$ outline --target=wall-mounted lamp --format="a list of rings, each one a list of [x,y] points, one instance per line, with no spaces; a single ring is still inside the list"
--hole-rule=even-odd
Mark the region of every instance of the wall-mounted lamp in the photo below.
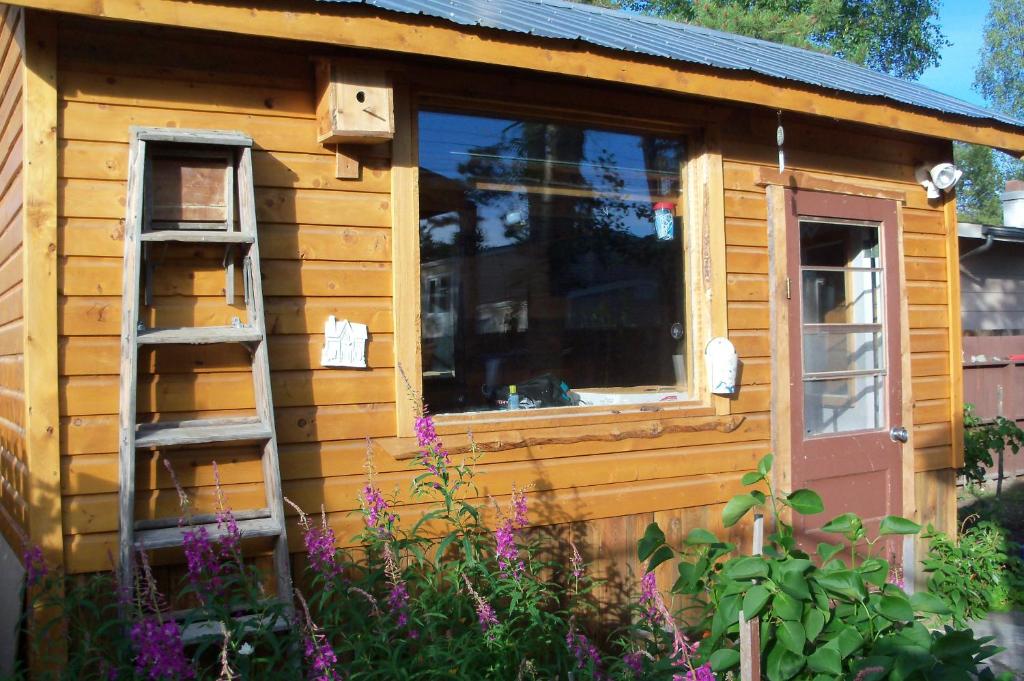
[[[963,172],[952,164],[943,162],[931,167],[924,165],[917,168],[915,175],[918,182],[925,187],[929,199],[939,199],[943,192],[955,186],[962,177]]]

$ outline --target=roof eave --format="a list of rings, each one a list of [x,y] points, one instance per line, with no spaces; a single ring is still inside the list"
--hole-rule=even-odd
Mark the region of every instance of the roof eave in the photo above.
[[[307,0],[285,0],[252,8],[239,0],[220,0],[217,4],[180,0],[147,0],[146,4],[127,0],[7,0],[25,7],[108,19],[220,31],[255,36],[307,41],[353,48],[437,57],[498,66],[513,64],[519,68],[633,85],[675,93],[789,110],[938,138],[976,143],[1005,151],[1018,158],[1024,158],[1024,131],[992,121],[959,117],[882,100],[840,93],[745,72],[706,68],[566,41],[456,25],[434,18],[381,11],[361,5],[311,3]]]

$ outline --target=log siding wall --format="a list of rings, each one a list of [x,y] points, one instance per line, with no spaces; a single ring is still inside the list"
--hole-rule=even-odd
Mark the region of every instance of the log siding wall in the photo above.
[[[24,229],[22,180],[23,146],[23,81],[24,11],[19,7],[0,5],[2,20],[0,27],[0,533],[16,551],[20,552],[28,532],[27,500],[29,496],[29,473],[25,453],[25,406],[22,242]]]
[[[61,465],[66,564],[72,573],[106,569],[117,534],[117,388],[123,214],[129,125],[238,129],[255,138],[255,179],[284,494],[311,512],[323,505],[339,539],[347,543],[359,527],[357,494],[365,481],[366,437],[394,437],[396,388],[392,307],[390,167],[388,145],[368,149],[359,181],[335,180],[333,155],[316,143],[311,45],[213,38],[193,33],[62,18],[59,39],[59,277]],[[486,454],[479,469],[481,493],[503,499],[514,485],[532,487],[534,517],[550,531],[573,539],[604,575],[619,575],[604,587],[611,596],[635,569],[635,542],[652,519],[678,538],[697,524],[717,528],[720,506],[740,489],[739,479],[771,447],[767,208],[758,170],[774,166],[774,113],[693,103],[689,111],[705,120],[722,120],[728,328],[743,360],[742,387],[723,415],[679,416],[666,434],[528,447]],[[915,161],[947,159],[950,146],[845,127],[841,136],[827,124],[800,118],[787,127],[787,159],[795,167],[838,181],[850,180],[908,194],[905,220],[918,477],[947,475],[953,460],[947,250],[949,229],[942,208],[928,205],[912,175]],[[231,349],[209,348],[188,356],[177,350],[141,358],[140,411],[179,416],[199,412],[233,413],[252,407],[245,357]],[[157,269],[155,293],[163,324],[224,323],[235,313],[223,305],[223,274],[216,263],[193,276],[170,258]],[[179,476],[196,491],[200,508],[212,504],[210,459],[217,458],[230,502],[237,508],[257,506],[262,490],[257,459],[243,447],[180,457]],[[322,324],[329,314],[368,324],[371,334],[368,371],[319,369]],[[139,462],[138,515],[175,515],[178,499],[162,466],[143,457]],[[376,454],[377,483],[388,493],[395,489],[408,518],[416,510],[408,496],[409,464]],[[922,518],[931,519],[947,488],[919,485]],[[500,80],[457,75],[442,79],[501,89]],[[414,84],[437,65],[411,66],[407,76]],[[289,523],[290,542],[300,549],[297,527]],[[565,97],[564,89],[549,88],[548,98]],[[654,417],[635,425],[650,428]]]

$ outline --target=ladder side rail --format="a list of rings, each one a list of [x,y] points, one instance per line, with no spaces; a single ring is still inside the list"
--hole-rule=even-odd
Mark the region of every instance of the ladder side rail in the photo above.
[[[254,345],[252,369],[257,415],[270,428],[271,437],[265,442],[262,459],[267,506],[281,531],[275,543],[273,563],[277,576],[278,598],[290,604],[292,587],[279,462],[269,366],[268,341],[264,313],[264,304],[260,266],[259,240],[257,235],[256,210],[251,147],[243,147],[240,151],[239,166],[237,175],[239,216],[242,231],[254,237],[252,243],[245,256],[244,267],[248,272],[251,290],[246,303],[248,323],[261,333],[262,339]]]
[[[146,141],[139,139],[134,132],[131,142],[124,237],[125,247],[123,269],[119,412],[119,569],[122,588],[130,588],[133,582],[133,551],[136,449],[135,443],[138,357],[137,335],[139,318],[139,292],[141,247],[140,240],[144,217],[144,199],[146,172]]]

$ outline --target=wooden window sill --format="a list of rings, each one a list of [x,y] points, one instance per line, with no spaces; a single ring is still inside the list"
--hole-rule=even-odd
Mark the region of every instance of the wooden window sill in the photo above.
[[[546,458],[537,448],[594,443],[587,453],[608,453],[667,447],[666,438],[677,438],[680,433],[715,431],[730,434],[746,420],[741,416],[716,416],[713,407],[697,403],[669,407],[651,405],[630,409],[587,411],[583,408],[559,408],[534,411],[524,418],[503,413],[499,419],[494,412],[478,415],[484,418],[437,417],[437,431],[451,455],[464,455],[474,448],[481,453],[502,453],[502,460],[531,457]],[[420,454],[416,437],[378,438],[372,441],[376,450],[396,460],[411,460]],[[570,411],[565,415],[552,415],[552,411]]]

